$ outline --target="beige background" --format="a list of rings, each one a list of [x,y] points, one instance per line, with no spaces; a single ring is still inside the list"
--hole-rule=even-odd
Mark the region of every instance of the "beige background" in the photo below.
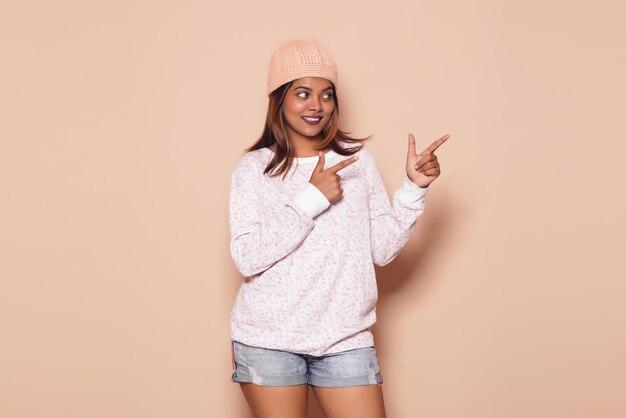
[[[442,170],[427,198],[426,210],[407,246],[390,266],[377,269],[380,291],[375,338],[385,382],[383,388],[389,417],[468,418],[616,418],[626,416],[626,328],[624,246],[624,189],[626,35],[623,24],[626,10],[622,2],[535,1],[517,2],[478,1],[332,2],[296,3],[286,1],[236,3],[173,1],[5,1],[0,8],[0,418],[248,417],[248,410],[238,385],[231,383],[229,314],[241,278],[233,266],[228,249],[228,192],[231,172],[242,150],[260,135],[266,112],[265,81],[270,55],[279,44],[291,38],[315,37],[327,46],[338,62],[342,128],[358,136],[375,135],[370,143],[390,195],[402,182],[408,132],[414,132],[420,150],[445,133],[452,136],[437,152]],[[311,417],[322,417],[311,397]]]

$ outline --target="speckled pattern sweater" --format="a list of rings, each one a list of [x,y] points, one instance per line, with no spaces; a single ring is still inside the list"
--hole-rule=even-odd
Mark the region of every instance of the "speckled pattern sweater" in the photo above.
[[[392,261],[406,243],[414,226],[424,210],[425,196],[430,187],[420,188],[405,175],[402,186],[394,192],[392,206],[372,153],[363,145],[357,153],[359,159],[338,172],[341,178],[342,198],[331,203],[309,180],[319,156],[296,158],[287,177],[283,180],[282,175],[271,177],[263,172],[274,153],[267,147],[242,154],[232,173],[229,206],[230,252],[237,270],[244,276],[231,311],[231,339],[249,345],[317,356],[374,345],[374,337],[369,327],[375,323],[378,294],[374,265],[383,266]],[[349,157],[330,151],[325,154],[325,169]]]

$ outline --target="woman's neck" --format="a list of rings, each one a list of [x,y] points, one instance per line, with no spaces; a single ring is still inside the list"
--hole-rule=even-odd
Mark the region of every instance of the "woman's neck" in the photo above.
[[[308,147],[298,146],[294,144],[296,158],[302,158],[318,156],[318,151],[312,147]],[[277,150],[277,146],[275,143],[268,147],[268,148],[275,153]],[[325,153],[331,150],[333,147],[329,146],[321,151]]]

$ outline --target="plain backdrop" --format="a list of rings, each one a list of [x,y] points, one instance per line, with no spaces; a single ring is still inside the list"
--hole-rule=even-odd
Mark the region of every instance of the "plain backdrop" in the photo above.
[[[0,17],[0,418],[81,418],[250,417],[240,386],[231,382],[229,312],[242,279],[229,254],[228,199],[231,172],[242,152],[260,136],[265,119],[267,66],[274,48],[290,39],[311,37],[320,40],[335,57],[339,71],[340,127],[358,137],[367,136],[390,196],[403,182],[408,132],[414,133],[419,151],[447,132],[451,138],[436,151],[443,171],[427,195],[426,208],[405,248],[390,265],[377,269],[379,287],[378,322],[373,328],[389,418],[617,418],[626,416],[626,350],[624,176],[625,133],[626,7],[619,1],[321,1],[317,2],[109,1],[2,1]],[[310,417],[323,417],[310,391]]]

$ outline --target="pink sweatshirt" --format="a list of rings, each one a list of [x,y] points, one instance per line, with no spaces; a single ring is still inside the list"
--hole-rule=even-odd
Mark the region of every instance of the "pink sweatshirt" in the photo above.
[[[364,144],[357,154],[359,159],[338,172],[341,178],[342,198],[332,203],[309,181],[319,156],[296,158],[287,177],[263,175],[263,171],[274,154],[268,147],[245,153],[238,161],[232,173],[229,214],[231,238],[230,249],[235,266],[245,278],[239,289],[231,313],[231,339],[254,346],[320,356],[330,353],[374,345],[374,339],[369,327],[376,322],[376,306],[378,295],[374,264],[382,266],[391,262],[406,243],[417,220],[423,212],[427,188],[420,188],[405,175],[403,185],[394,192],[392,206],[373,156]],[[331,151],[325,154],[325,169],[349,157]]]

